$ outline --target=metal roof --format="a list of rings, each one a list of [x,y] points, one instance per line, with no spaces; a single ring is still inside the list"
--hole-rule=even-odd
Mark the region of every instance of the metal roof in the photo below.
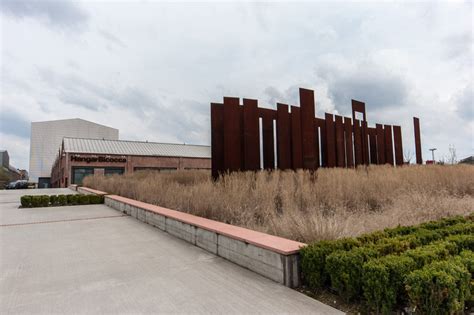
[[[91,139],[81,138],[70,138],[66,137],[63,139],[64,145],[64,152],[75,153],[105,154],[116,155],[158,156],[180,157],[203,158],[211,158],[211,146],[195,145],[181,144],[161,143],[136,141],[114,140]]]

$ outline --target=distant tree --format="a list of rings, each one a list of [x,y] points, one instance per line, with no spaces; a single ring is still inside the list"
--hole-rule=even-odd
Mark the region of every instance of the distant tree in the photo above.
[[[452,164],[456,164],[457,162],[457,158],[456,149],[454,145],[449,145],[448,162],[448,163]]]

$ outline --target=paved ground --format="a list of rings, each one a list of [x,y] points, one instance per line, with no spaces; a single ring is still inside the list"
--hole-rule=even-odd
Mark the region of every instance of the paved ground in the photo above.
[[[0,314],[63,314],[72,313],[133,314],[142,313],[229,314],[233,313],[244,314],[308,313],[315,314],[340,314],[340,312],[317,301],[213,255],[150,226],[135,220],[103,205],[77,206],[49,208],[19,209],[19,197],[27,191],[0,191]],[[44,189],[27,192],[41,194],[71,193],[67,190]]]

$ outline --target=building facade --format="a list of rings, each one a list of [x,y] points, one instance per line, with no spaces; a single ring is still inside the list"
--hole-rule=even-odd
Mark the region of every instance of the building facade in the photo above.
[[[53,164],[50,175],[52,187],[66,187],[71,184],[82,185],[83,178],[88,175],[99,175],[128,174],[137,171],[154,171],[167,172],[186,169],[211,169],[211,150],[209,146],[131,141],[76,138],[64,138],[59,152]]]
[[[86,138],[101,139],[118,140],[120,132],[116,129],[81,119],[75,119],[69,119],[52,121],[36,122],[31,122],[30,155],[29,174],[31,182],[38,183],[38,187],[49,187],[50,183],[50,179],[51,169],[58,153],[59,148],[64,137],[71,137]]]

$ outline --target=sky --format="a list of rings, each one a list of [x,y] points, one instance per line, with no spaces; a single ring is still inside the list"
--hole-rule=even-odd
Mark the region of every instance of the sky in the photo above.
[[[351,98],[365,101],[369,126],[377,123],[402,125],[405,155],[414,155],[413,116],[420,117],[424,160],[432,157],[429,148],[436,147],[436,160],[448,157],[450,146],[455,148],[458,159],[474,154],[473,51],[473,6],[471,1],[437,2],[341,2],[205,2],[111,1],[47,1],[1,0],[0,5],[1,34],[0,49],[0,148],[9,150],[11,165],[28,170],[30,121],[81,118],[120,129],[120,139],[201,144],[210,144],[210,102],[221,102],[224,95],[259,99],[259,106],[274,108],[278,102],[298,105],[298,87],[315,90],[316,112],[319,118],[326,112],[350,115]]]

